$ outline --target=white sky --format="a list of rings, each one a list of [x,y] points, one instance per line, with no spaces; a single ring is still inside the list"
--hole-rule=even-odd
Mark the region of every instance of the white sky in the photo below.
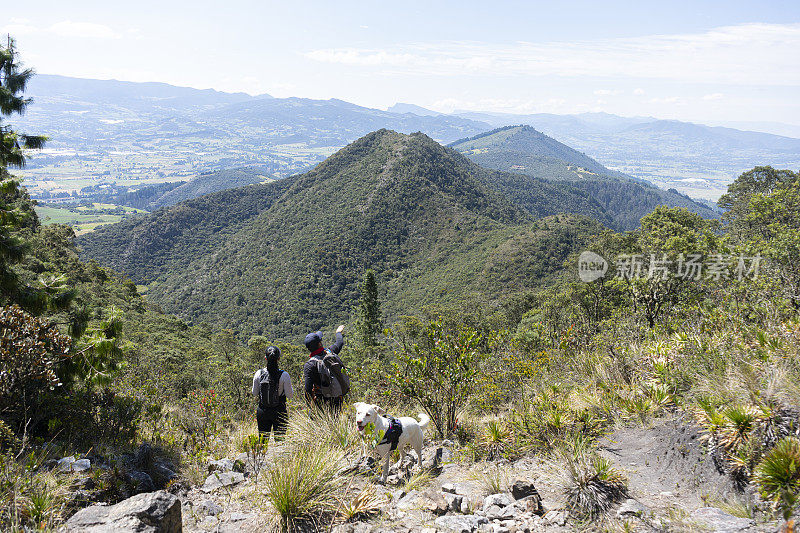
[[[79,77],[163,82],[200,88],[316,98],[338,98],[366,106],[384,108],[396,102],[408,102],[443,111],[462,109],[526,113],[539,112],[568,113],[593,111],[707,122],[736,121],[774,121],[800,125],[800,1],[662,2],[583,1],[561,2],[354,2],[251,2],[242,0],[177,2],[144,0],[134,3],[75,1],[45,2],[15,2],[3,8],[0,31],[16,37],[23,60],[39,72]]]

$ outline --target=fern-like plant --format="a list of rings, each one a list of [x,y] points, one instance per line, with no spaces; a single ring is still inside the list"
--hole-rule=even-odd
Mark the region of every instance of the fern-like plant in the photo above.
[[[787,522],[791,517],[795,506],[800,498],[800,439],[793,437],[787,437],[782,440],[768,453],[764,457],[755,470],[754,479],[759,487],[763,497],[773,502],[781,511]]]

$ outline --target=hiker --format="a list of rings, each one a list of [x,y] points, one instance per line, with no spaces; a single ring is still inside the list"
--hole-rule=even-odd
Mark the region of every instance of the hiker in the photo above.
[[[270,431],[274,431],[275,440],[281,440],[286,431],[288,416],[286,401],[292,398],[293,391],[289,374],[279,369],[278,362],[281,355],[280,349],[275,346],[269,346],[265,352],[265,358],[267,362],[266,368],[259,369],[254,375],[252,393],[258,400],[256,415],[259,433],[269,438]]]
[[[321,408],[325,407],[335,414],[340,413],[343,403],[344,396],[349,391],[350,385],[342,363],[338,355],[344,344],[343,331],[345,326],[341,325],[336,329],[335,342],[327,349],[323,347],[321,331],[310,333],[305,337],[304,343],[310,352],[309,359],[303,367],[305,395],[307,403]]]

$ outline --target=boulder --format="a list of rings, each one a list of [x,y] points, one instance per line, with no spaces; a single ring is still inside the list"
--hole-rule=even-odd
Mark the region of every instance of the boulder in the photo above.
[[[463,533],[471,533],[477,530],[481,525],[489,523],[485,517],[473,515],[465,515],[459,516],[449,515],[439,517],[435,520],[435,524],[438,529],[450,532]]]
[[[204,492],[209,493],[220,488],[235,485],[244,481],[245,477],[244,474],[236,472],[220,472],[222,473],[215,472],[207,477],[201,489]]]
[[[525,512],[542,516],[544,513],[544,508],[541,499],[538,495],[530,495],[517,500],[514,504],[514,507],[520,511],[518,512]]]
[[[444,483],[441,488],[444,493],[456,494],[457,493],[456,486],[452,483]]]
[[[754,521],[750,519],[736,517],[718,508],[708,507],[704,507],[696,510],[691,514],[691,519],[706,529],[718,533],[733,533],[745,530],[754,525]]]
[[[438,516],[446,514],[451,508],[450,502],[445,497],[442,493],[434,492],[426,492],[424,496],[424,503],[423,508],[433,514]],[[453,497],[450,493],[445,495]]]
[[[70,518],[65,525],[65,532],[111,533],[116,532],[158,533],[182,533],[182,519],[180,502],[177,497],[164,491],[149,493],[139,494],[114,505],[94,505],[81,510]]]
[[[464,498],[462,495],[460,495],[449,493],[444,493],[443,496],[448,505],[448,511],[456,513],[461,512],[461,508]]]

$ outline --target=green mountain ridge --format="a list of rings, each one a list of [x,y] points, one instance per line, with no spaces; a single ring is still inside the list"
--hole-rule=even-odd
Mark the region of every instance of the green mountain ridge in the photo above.
[[[503,127],[455,142],[449,145],[483,167],[523,174],[529,179],[507,180],[497,185],[498,189],[514,201],[523,203],[532,179],[556,181],[568,184],[597,200],[611,219],[610,225],[618,229],[632,229],[638,226],[640,218],[659,205],[684,207],[707,218],[717,218],[718,214],[711,208],[673,190],[659,189],[646,182],[609,169],[588,156],[526,125]]]
[[[560,272],[567,255],[603,226],[589,219],[563,216],[539,224],[533,219],[566,211],[589,212],[598,207],[595,201],[561,185],[541,181],[538,200],[529,203],[539,208],[528,213],[493,190],[492,183],[515,176],[486,170],[419,133],[407,135],[379,129],[344,148],[311,171],[268,184],[233,189],[190,200],[123,223],[102,228],[79,241],[83,254],[130,276],[136,283],[148,283],[148,296],[168,311],[195,323],[208,322],[237,331],[243,337],[259,333],[282,339],[347,318],[357,298],[360,279],[367,267],[379,271],[387,316],[396,316],[430,304],[454,304],[473,294],[482,294],[497,302],[512,292],[534,287]],[[535,265],[531,249],[550,251]]]

